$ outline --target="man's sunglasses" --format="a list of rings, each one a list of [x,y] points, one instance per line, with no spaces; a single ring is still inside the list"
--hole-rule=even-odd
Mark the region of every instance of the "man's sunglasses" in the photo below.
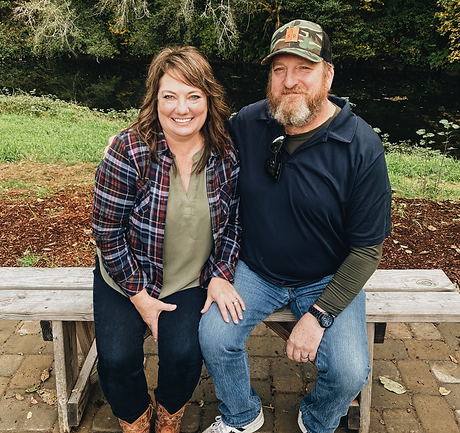
[[[269,146],[269,150],[274,154],[265,161],[265,169],[267,174],[270,178],[276,182],[278,182],[280,178],[282,165],[282,156],[281,149],[283,145],[286,137],[282,135],[277,137],[273,139]]]

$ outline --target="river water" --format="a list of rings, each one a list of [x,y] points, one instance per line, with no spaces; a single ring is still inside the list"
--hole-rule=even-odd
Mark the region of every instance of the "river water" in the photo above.
[[[445,130],[438,122],[445,118],[460,124],[460,77],[447,76],[439,72],[423,72],[346,68],[336,67],[332,93],[349,99],[353,106],[353,110],[370,124],[389,134],[390,141],[410,140],[417,143],[421,137],[415,132],[422,128],[434,133]],[[121,110],[139,106],[143,98],[148,60],[106,60],[102,61],[73,59],[6,62],[0,63],[0,88],[19,89],[29,92],[35,90],[37,95],[52,94],[64,100],[71,101],[94,108]],[[268,73],[268,69],[257,64],[239,64],[213,63],[215,75],[226,89],[228,102],[233,112],[264,97]],[[460,129],[450,142],[456,148],[451,154],[460,158]],[[442,149],[442,137],[437,137],[435,147]]]

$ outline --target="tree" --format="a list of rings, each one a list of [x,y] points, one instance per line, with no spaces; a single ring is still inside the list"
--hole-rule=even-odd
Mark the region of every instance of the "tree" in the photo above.
[[[56,48],[73,50],[79,45],[85,45],[84,40],[89,40],[82,31],[85,21],[81,19],[82,13],[88,20],[88,10],[92,11],[93,17],[103,17],[108,24],[107,30],[117,37],[117,35],[129,33],[132,27],[136,27],[136,21],[151,18],[152,14],[149,9],[149,3],[153,10],[159,2],[150,2],[146,0],[98,0],[91,2],[85,2],[81,0],[28,0],[19,2],[13,10],[13,19],[22,22],[29,27],[33,36],[35,52],[40,52],[47,45],[52,45]],[[254,0],[205,0],[201,12],[196,10],[196,2],[192,0],[181,0],[161,6],[170,10],[172,6],[177,11],[167,18],[174,19],[174,15],[178,16],[188,28],[193,27],[198,14],[203,19],[209,18],[213,24],[214,41],[218,49],[222,53],[236,46],[238,38],[238,31],[234,17],[234,10],[248,8]],[[93,45],[89,52],[98,51]],[[108,55],[107,50],[103,49],[101,53]],[[110,45],[102,43],[106,48]]]
[[[440,12],[438,14],[441,24],[439,31],[444,35],[448,34],[450,43],[449,50],[450,48],[450,53],[449,58],[451,63],[460,60],[460,1],[456,0],[439,0],[438,5],[444,9]]]
[[[42,44],[48,39],[58,40],[62,45],[66,45],[68,48],[72,49],[71,39],[77,37],[80,31],[75,24],[76,14],[69,1],[65,0],[30,0],[18,5],[14,9],[14,19],[21,21],[31,28],[34,36],[34,46],[37,47]]]
[[[368,65],[375,64],[402,67],[458,70],[460,66],[460,0],[340,0],[0,0],[0,58],[23,58],[29,56],[89,55],[98,58],[141,56],[151,56],[165,46],[190,44],[195,46],[211,59],[229,59],[241,61],[258,61],[268,53],[271,35],[280,25],[297,18],[312,20],[322,25],[330,36],[336,64],[364,62]]]

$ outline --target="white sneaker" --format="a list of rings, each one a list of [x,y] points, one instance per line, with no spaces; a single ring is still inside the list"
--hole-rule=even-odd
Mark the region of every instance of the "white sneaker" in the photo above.
[[[221,416],[217,416],[215,422],[202,433],[251,433],[255,432],[261,428],[264,423],[263,409],[262,408],[259,414],[256,419],[249,424],[243,427],[231,427],[227,425],[222,421]]]
[[[302,433],[309,433],[308,429],[305,426],[302,419],[302,414],[300,410],[299,409],[298,421],[298,425]]]

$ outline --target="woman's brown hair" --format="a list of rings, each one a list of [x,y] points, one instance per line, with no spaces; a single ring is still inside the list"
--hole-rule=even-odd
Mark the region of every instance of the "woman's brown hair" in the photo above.
[[[170,71],[176,76],[187,84],[202,90],[207,99],[208,112],[206,120],[201,130],[204,138],[204,151],[196,169],[198,173],[204,169],[213,148],[217,151],[221,158],[223,158],[229,145],[228,122],[230,112],[224,101],[225,93],[222,86],[216,81],[210,64],[194,46],[165,48],[156,55],[150,65],[146,83],[147,91],[137,119],[129,128],[134,130],[150,148],[150,154],[156,158],[158,132],[162,130],[158,117],[158,94],[161,77]]]

